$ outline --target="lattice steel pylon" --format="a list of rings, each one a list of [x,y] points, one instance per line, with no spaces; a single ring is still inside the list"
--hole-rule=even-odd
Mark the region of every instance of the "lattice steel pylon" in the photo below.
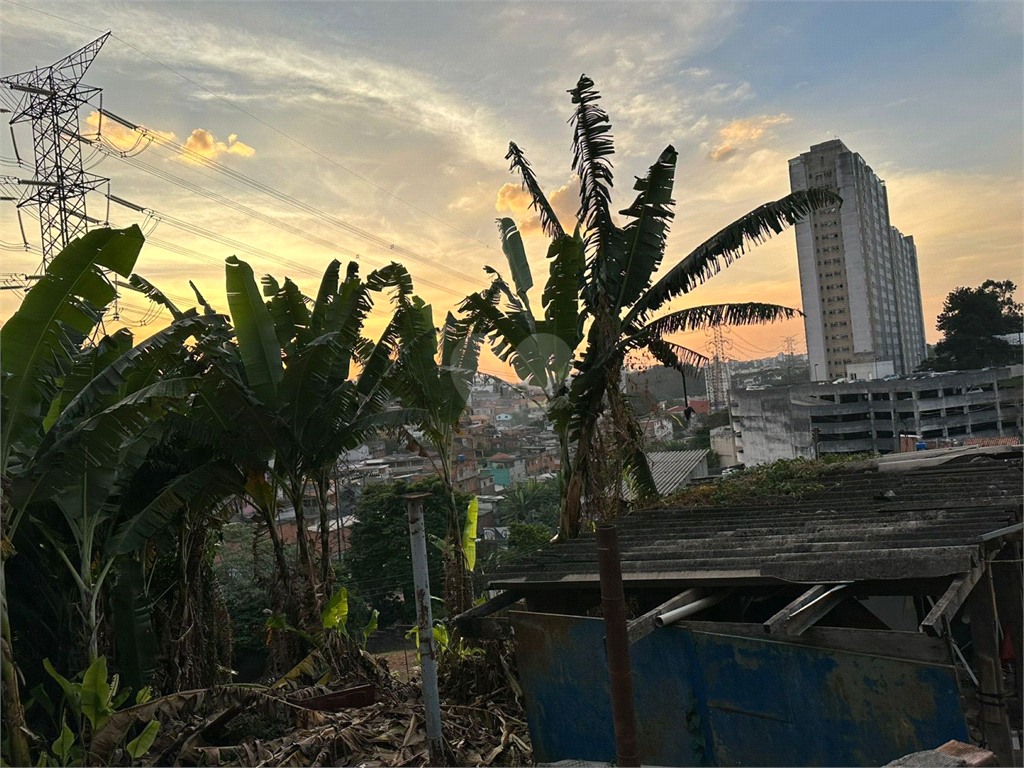
[[[102,90],[81,84],[80,80],[109,36],[109,32],[52,65],[0,78],[1,84],[22,95],[10,123],[32,122],[36,173],[34,180],[21,182],[36,187],[36,191],[22,200],[18,206],[36,204],[39,208],[42,253],[44,266],[71,241],[85,233],[91,220],[87,215],[86,194],[109,181],[83,170],[81,142],[79,138],[79,108]]]
[[[730,378],[728,366],[728,351],[732,345],[731,341],[726,337],[721,325],[714,325],[706,331],[711,338],[706,347],[711,359],[705,366],[705,384],[712,411],[722,410],[729,407],[728,403],[730,384]]]

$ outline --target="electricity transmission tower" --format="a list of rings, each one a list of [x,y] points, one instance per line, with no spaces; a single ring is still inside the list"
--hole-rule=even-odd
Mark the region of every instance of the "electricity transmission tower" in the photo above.
[[[711,360],[705,368],[705,382],[712,412],[728,408],[729,379],[728,362],[728,351],[732,346],[731,341],[726,338],[720,324],[709,329],[711,338],[706,347]]]
[[[10,123],[32,122],[36,178],[20,182],[37,189],[19,203],[19,207],[30,204],[38,204],[43,265],[73,240],[86,232],[89,222],[98,223],[86,215],[86,194],[109,180],[86,172],[83,167],[81,143],[79,139],[79,107],[100,93],[101,89],[81,84],[81,79],[109,36],[109,32],[52,65],[1,78],[1,84],[21,94]]]
[[[792,384],[792,366],[795,349],[796,337],[791,335],[783,338],[783,348],[787,356],[786,361],[786,378],[785,382],[787,386]]]

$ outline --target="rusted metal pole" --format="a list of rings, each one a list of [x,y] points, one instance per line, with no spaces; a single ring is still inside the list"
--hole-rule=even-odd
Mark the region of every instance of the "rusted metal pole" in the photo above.
[[[602,608],[605,626],[607,659],[610,679],[611,701],[616,741],[617,758],[616,765],[624,767],[639,767],[640,763],[635,706],[633,691],[625,601],[616,526],[609,524],[597,525],[596,534]]]
[[[443,747],[435,647],[433,637],[433,625],[430,594],[429,577],[423,508],[423,499],[431,494],[419,493],[402,496],[407,502],[418,624],[419,650],[421,665],[423,702],[430,766],[446,766]]]

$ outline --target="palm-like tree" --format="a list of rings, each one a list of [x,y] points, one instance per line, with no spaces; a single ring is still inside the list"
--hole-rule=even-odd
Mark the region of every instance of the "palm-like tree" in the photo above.
[[[580,179],[580,202],[577,217],[584,234],[585,265],[579,284],[579,328],[588,323],[585,349],[574,361],[575,375],[567,389],[571,412],[567,433],[575,449],[560,524],[560,536],[573,537],[579,533],[584,499],[590,505],[586,516],[595,518],[614,513],[624,474],[642,496],[656,493],[643,451],[641,430],[620,389],[621,371],[627,355],[639,351],[684,374],[706,361],[702,355],[668,340],[669,335],[722,324],[739,325],[770,322],[795,316],[799,311],[778,305],[755,302],[694,306],[658,315],[676,297],[690,292],[743,254],[748,247],[780,232],[817,208],[841,205],[841,199],[827,188],[811,188],[761,206],[716,233],[654,280],[663,260],[674,202],[672,198],[677,154],[672,145],[666,148],[644,177],[636,180],[637,198],[619,214],[627,220],[623,226],[616,225],[611,213],[611,199],[613,142],[609,117],[597,103],[600,97],[591,79],[583,75],[570,93],[575,104],[573,169]],[[548,234],[558,243],[561,227],[531,174],[524,173],[524,184],[530,192]],[[502,332],[501,344],[520,350],[512,335]],[[523,171],[529,167],[512,150],[513,165]],[[481,300],[472,298],[472,308],[483,312]]]
[[[489,335],[495,354],[504,362],[509,363],[524,382],[543,390],[546,415],[554,427],[560,446],[560,482],[564,492],[568,485],[572,466],[569,433],[571,411],[568,400],[568,382],[572,372],[574,354],[583,337],[579,313],[581,277],[584,269],[584,243],[577,228],[571,235],[567,234],[540,186],[522,150],[512,142],[505,158],[510,160],[510,170],[520,173],[523,186],[532,196],[532,207],[537,210],[543,231],[552,239],[548,250],[549,274],[541,299],[543,315],[537,318],[528,299],[533,278],[521,235],[514,220],[504,217],[497,222],[503,248],[515,288],[514,292],[500,274],[491,267],[484,268],[494,277],[488,290],[468,296],[460,307],[468,322]]]

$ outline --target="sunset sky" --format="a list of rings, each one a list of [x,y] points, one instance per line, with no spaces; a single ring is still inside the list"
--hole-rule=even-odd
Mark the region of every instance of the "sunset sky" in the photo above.
[[[235,252],[261,273],[292,277],[310,294],[330,258],[348,259],[329,245],[360,255],[365,272],[396,257],[409,267],[438,318],[462,296],[487,284],[486,263],[507,272],[493,219],[508,214],[524,224],[538,293],[546,276],[545,245],[504,157],[510,139],[522,146],[565,223],[576,210],[567,91],[584,71],[602,92],[616,141],[614,209],[626,208],[633,196],[632,183],[670,142],[679,150],[675,217],[665,264],[671,264],[730,220],[789,191],[787,160],[834,135],[860,154],[887,184],[892,223],[917,241],[929,342],[942,300],[951,289],[994,279],[1022,280],[1022,97],[1022,5],[1016,2],[594,3],[472,3],[222,2],[44,3],[1,0],[0,70],[6,75],[53,62],[109,29],[114,33],[83,81],[103,88],[103,107],[301,203],[296,208],[196,163],[158,140],[130,162],[104,156],[92,172],[112,178],[112,194],[288,260],[289,266],[181,230],[165,220],[151,233],[154,240],[206,254],[202,262],[153,244],[144,249],[137,271],[176,297],[188,297],[190,278],[224,310],[223,258]],[[795,238],[791,230],[755,250],[672,308],[711,302],[757,300],[800,306]],[[803,349],[802,321],[731,331],[732,355],[740,360],[778,353],[787,334]],[[260,212],[263,222],[140,169],[139,162]],[[3,272],[34,272],[39,255],[3,250]],[[13,205],[1,202],[4,246],[21,242]],[[105,119],[103,132],[117,146],[132,147],[138,136]],[[4,174],[25,177],[32,172],[7,163],[15,153],[6,130],[0,148]],[[124,227],[140,216],[114,205],[110,221]],[[31,158],[30,132],[16,127],[19,154]],[[90,197],[90,216],[105,218],[103,197]],[[317,244],[271,225],[267,219],[317,237]],[[2,318],[14,311],[14,295],[3,291]],[[83,133],[96,132],[97,120],[82,110]],[[708,340],[699,334],[679,340],[700,350]],[[24,218],[30,242],[39,242],[35,220]],[[162,317],[137,330],[144,336],[167,321]],[[374,242],[351,233],[346,223],[373,235]]]

